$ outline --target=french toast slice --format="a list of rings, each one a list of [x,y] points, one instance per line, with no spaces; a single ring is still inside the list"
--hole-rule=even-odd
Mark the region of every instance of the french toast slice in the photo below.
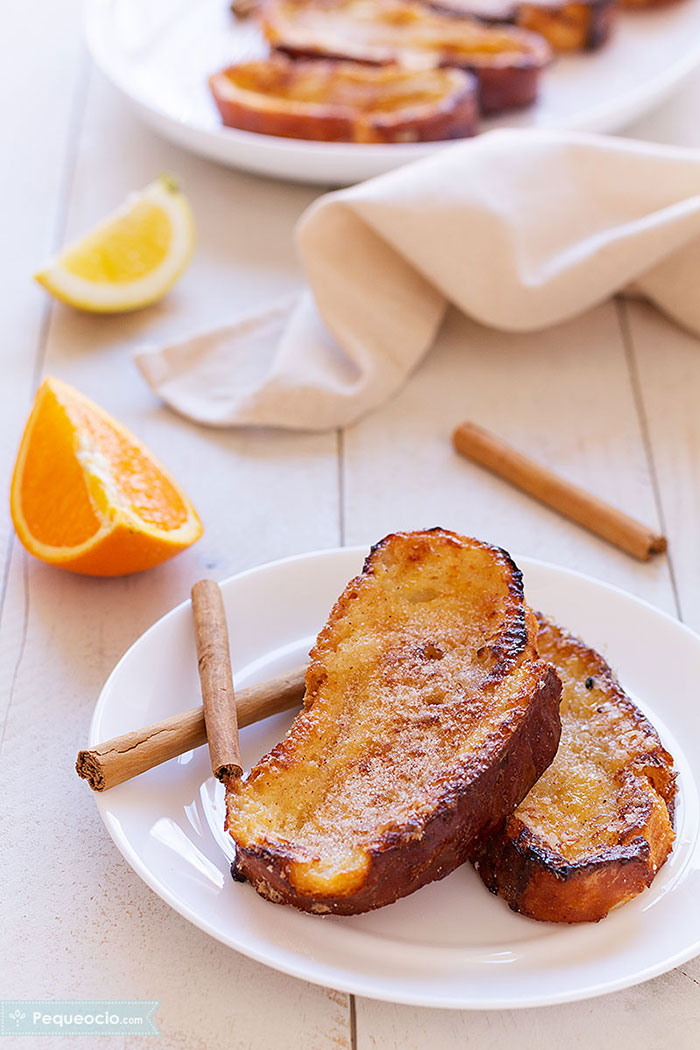
[[[540,3],[535,1],[523,0],[518,6],[514,22],[517,26],[542,35],[556,52],[591,51],[600,49],[610,38],[617,20],[618,0],[568,0]]]
[[[425,0],[431,7],[462,16],[470,16],[488,23],[508,23],[539,34],[545,38],[555,52],[593,51],[602,47],[610,37],[617,17],[618,0]]]
[[[512,909],[537,920],[572,923],[598,920],[648,887],[672,848],[674,836],[672,824],[676,782],[672,757],[663,747],[656,730],[625,693],[603,657],[538,612],[540,657],[554,664],[562,681],[561,744],[552,764],[500,830],[481,845],[472,859],[486,887],[503,897]]]
[[[414,72],[397,67],[375,67],[352,62],[294,61],[280,53],[266,59],[230,67],[210,77],[210,87],[225,125],[262,134],[334,142],[381,143],[428,141],[470,136],[476,133],[478,118],[476,82],[470,74],[458,69],[430,69]]]
[[[658,9],[663,9],[681,4],[682,0],[619,0],[620,4],[623,9],[639,11],[654,11]]]
[[[386,905],[447,874],[467,859],[479,838],[494,828],[520,801],[553,758],[558,744],[560,683],[553,668],[536,657],[536,620],[524,601],[521,573],[504,550],[439,529],[390,535],[372,548],[361,574],[346,586],[311,651],[304,704],[285,739],[255,765],[246,778],[228,783],[226,826],[236,845],[235,878],[247,878],[263,897],[313,913],[353,914]]]
[[[477,77],[480,110],[486,114],[528,105],[535,100],[541,71],[551,60],[551,48],[541,36],[510,25],[487,25],[478,20],[432,9],[418,0],[266,0],[261,10],[261,26],[271,46],[295,57],[319,57],[351,60],[377,65],[398,64],[414,71],[443,66],[462,68]]]

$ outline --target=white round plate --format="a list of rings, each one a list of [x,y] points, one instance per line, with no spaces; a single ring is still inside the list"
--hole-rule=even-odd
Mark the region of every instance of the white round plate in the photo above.
[[[204,747],[96,797],[100,812],[118,848],[145,882],[184,917],[227,945],[278,970],[343,991],[390,1001],[451,1008],[514,1008],[564,1002],[594,996],[646,980],[685,961],[700,950],[700,867],[698,790],[691,770],[700,768],[700,722],[697,717],[697,683],[700,678],[700,638],[673,619],[625,593],[593,579],[543,563],[521,559],[529,602],[549,613],[605,653],[628,690],[655,723],[680,772],[675,849],[650,889],[599,923],[572,927],[541,923],[519,916],[485,889],[469,864],[387,908],[356,917],[316,917],[264,901],[249,885],[233,882],[228,871],[234,851],[224,832],[223,788],[212,777]],[[315,553],[263,566],[228,580],[222,586],[229,621],[234,675],[241,686],[300,665],[338,594],[363,565],[364,547]],[[198,687],[190,605],[187,601],[160,620],[128,651],[109,678],[97,705],[89,735],[92,744],[195,705]],[[279,715],[241,731],[243,763],[250,765],[284,735],[292,715]]]
[[[259,56],[264,50],[258,30],[249,22],[235,21],[224,0],[88,0],[86,11],[87,38],[96,62],[153,127],[180,145],[225,164],[276,177],[331,185],[348,184],[392,169],[449,145],[442,143],[380,145],[316,143],[254,134],[223,127],[207,87],[207,77],[227,64]],[[599,52],[562,57],[543,75],[540,101],[526,111],[483,122],[483,129],[499,126],[538,127],[607,132],[618,130],[668,95],[700,64],[700,0],[683,0],[658,11],[622,12],[614,38]]]

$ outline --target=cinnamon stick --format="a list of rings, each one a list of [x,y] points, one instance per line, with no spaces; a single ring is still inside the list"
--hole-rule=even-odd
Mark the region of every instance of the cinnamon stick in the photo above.
[[[88,782],[93,791],[105,791],[152,769],[207,742],[207,726],[203,707],[197,707],[152,723],[148,726],[110,739],[79,752],[75,768],[78,775]],[[301,667],[237,692],[236,707],[238,725],[241,729],[263,719],[298,706],[303,696],[305,668]]]
[[[667,549],[667,542],[665,537],[632,518],[620,510],[552,472],[547,468],[521,453],[499,438],[473,423],[465,421],[455,429],[452,440],[455,448],[461,454],[510,482],[540,501],[636,558],[645,561]]]
[[[225,610],[220,589],[214,581],[205,579],[195,583],[191,592],[192,606],[201,690],[212,770],[217,779],[226,782],[229,778],[240,777],[243,771],[240,754],[237,717]]]
[[[92,748],[81,750],[77,756],[76,771],[81,778],[86,779],[93,790],[103,791],[129,780],[142,773],[207,742],[207,732],[203,707],[199,706],[128,733],[113,738]],[[237,722],[241,728],[298,705],[303,698],[304,690],[305,668],[298,668],[257,685],[240,690],[236,696]]]

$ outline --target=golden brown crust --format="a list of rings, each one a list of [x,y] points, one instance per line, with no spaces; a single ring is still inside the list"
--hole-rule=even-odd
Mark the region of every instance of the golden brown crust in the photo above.
[[[605,44],[610,37],[616,22],[618,6],[617,0],[574,0],[566,3],[544,4],[523,2],[518,5],[515,20],[516,25],[542,35],[556,52],[564,52],[597,50]]]
[[[557,922],[596,921],[647,887],[668,855],[673,843],[672,817],[675,794],[675,777],[672,758],[661,744],[656,730],[626,695],[603,657],[538,613],[540,655],[555,665],[562,681],[562,741],[554,762],[504,826],[479,848],[473,859],[484,883],[515,910],[536,919]]]
[[[492,829],[510,812],[553,758],[559,738],[559,681],[553,669],[535,657],[536,623],[524,601],[521,574],[504,551],[442,530],[392,534],[372,549],[360,576],[350,582],[336,604],[312,651],[304,707],[284,741],[258,763],[245,782],[230,785],[227,795],[227,826],[237,846],[236,874],[245,876],[265,898],[316,913],[354,914],[387,904],[452,871],[468,857],[478,839]]]
[[[476,82],[470,74],[454,69],[435,69],[411,72],[395,67],[376,67],[347,62],[295,61],[277,53],[266,59],[230,67],[210,77],[210,86],[224,125],[267,135],[334,142],[387,143],[438,140],[470,136],[476,132],[478,113]]]
[[[262,0],[231,0],[229,7],[232,13],[237,19],[244,20],[256,16],[259,12],[261,6]]]
[[[440,12],[413,0],[373,0],[372,4],[356,0],[268,0],[262,8],[262,28],[271,46],[294,57],[319,57],[350,60],[377,65],[398,64],[413,70],[442,66],[461,68],[475,75],[478,83],[480,108],[485,114],[529,105],[536,99],[540,73],[551,60],[551,51],[546,41],[537,34],[509,25],[487,25],[476,19]]]
[[[673,6],[680,4],[683,0],[619,0],[621,7],[630,10],[654,10],[658,8],[663,8]]]
[[[426,0],[432,7],[463,16],[471,16],[487,23],[508,23],[541,35],[556,52],[588,51],[600,48],[610,37],[616,19],[618,0],[542,0],[504,0]]]

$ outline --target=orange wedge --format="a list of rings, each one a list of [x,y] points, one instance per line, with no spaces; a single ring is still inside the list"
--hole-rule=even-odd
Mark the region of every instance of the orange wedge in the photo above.
[[[151,568],[193,544],[202,534],[202,525],[191,503],[162,465],[134,435],[92,401],[61,380],[49,377],[40,386],[20,444],[11,487],[11,514],[19,539],[28,551],[46,563],[92,576],[116,576]]]

